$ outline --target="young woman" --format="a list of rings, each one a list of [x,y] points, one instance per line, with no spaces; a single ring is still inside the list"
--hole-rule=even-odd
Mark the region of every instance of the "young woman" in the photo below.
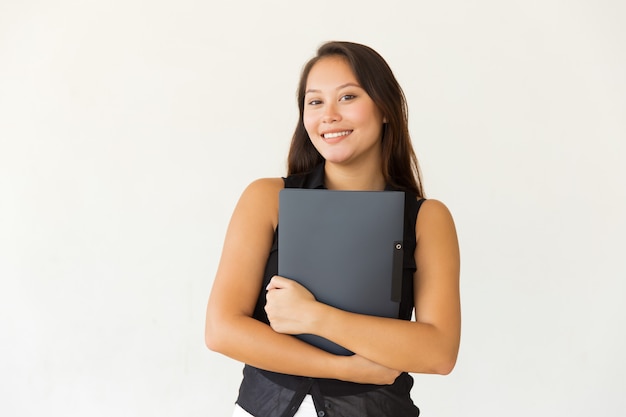
[[[459,253],[454,222],[446,206],[437,200],[424,200],[417,162],[408,131],[405,97],[388,65],[378,53],[366,46],[348,42],[329,42],[320,47],[316,56],[304,66],[298,90],[300,117],[293,136],[288,161],[288,177],[257,179],[245,189],[233,213],[208,305],[206,323],[206,343],[209,348],[246,364],[234,415],[262,417],[307,416],[363,416],[390,417],[416,416],[420,413],[409,396],[413,381],[409,373],[449,374],[455,365],[460,339]],[[277,250],[278,194],[285,187],[348,190],[397,190],[405,192],[404,269],[399,319],[352,314],[318,302],[307,289],[287,277],[277,276]],[[304,333],[320,335],[354,352],[353,356],[338,356],[312,346],[292,336]]]

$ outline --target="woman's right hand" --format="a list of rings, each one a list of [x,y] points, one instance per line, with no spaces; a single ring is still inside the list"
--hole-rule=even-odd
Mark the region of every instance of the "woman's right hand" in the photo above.
[[[365,384],[388,385],[392,384],[401,373],[401,371],[393,370],[356,354],[351,356],[344,356],[345,360],[348,365],[347,373],[344,379],[348,381]]]

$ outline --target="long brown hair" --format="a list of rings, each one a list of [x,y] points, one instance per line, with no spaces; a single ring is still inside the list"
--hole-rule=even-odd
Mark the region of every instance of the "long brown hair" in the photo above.
[[[299,110],[299,119],[293,135],[288,156],[288,175],[308,172],[324,160],[312,144],[303,124],[304,100],[308,75],[315,64],[322,58],[330,56],[343,56],[362,87],[381,111],[387,122],[383,125],[382,146],[383,174],[387,183],[402,190],[415,192],[420,198],[424,196],[418,162],[412,145],[408,127],[408,110],[404,93],[387,63],[377,52],[367,46],[355,43],[334,41],[323,44],[317,51],[317,55],[306,63],[302,71],[297,94]]]

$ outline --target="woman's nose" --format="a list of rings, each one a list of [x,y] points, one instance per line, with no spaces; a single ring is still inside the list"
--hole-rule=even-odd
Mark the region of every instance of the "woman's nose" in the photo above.
[[[332,103],[334,104],[327,104],[324,109],[323,119],[322,121],[326,123],[330,123],[335,122],[341,120],[341,116],[337,108],[336,104]]]

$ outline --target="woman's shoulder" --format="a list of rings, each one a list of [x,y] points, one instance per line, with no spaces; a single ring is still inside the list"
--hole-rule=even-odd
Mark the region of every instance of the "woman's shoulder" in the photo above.
[[[241,197],[251,198],[257,200],[273,199],[278,197],[278,193],[284,188],[284,180],[278,177],[274,178],[258,178],[249,183],[245,188]]]
[[[253,181],[245,188],[238,202],[236,212],[238,218],[245,218],[249,220],[264,222],[268,221],[275,227],[278,215],[279,194],[280,190],[284,188],[283,178],[261,178]]]
[[[423,199],[416,222],[416,233],[433,232],[441,231],[441,229],[454,229],[454,221],[451,213],[449,209],[442,201],[435,199]]]
[[[269,177],[267,178],[260,178],[256,179],[249,184],[244,191],[244,193],[258,193],[262,194],[271,193],[277,193],[284,188],[284,179],[279,177]]]
[[[270,201],[277,200],[279,192],[284,188],[284,182],[282,178],[276,177],[278,178],[260,178],[252,181],[244,190],[241,197],[242,200],[251,200],[257,203],[269,203]]]
[[[446,205],[441,201],[436,199],[417,197],[417,201],[421,203],[422,211],[427,211],[433,213],[442,214],[446,213],[450,214],[450,211]]]

